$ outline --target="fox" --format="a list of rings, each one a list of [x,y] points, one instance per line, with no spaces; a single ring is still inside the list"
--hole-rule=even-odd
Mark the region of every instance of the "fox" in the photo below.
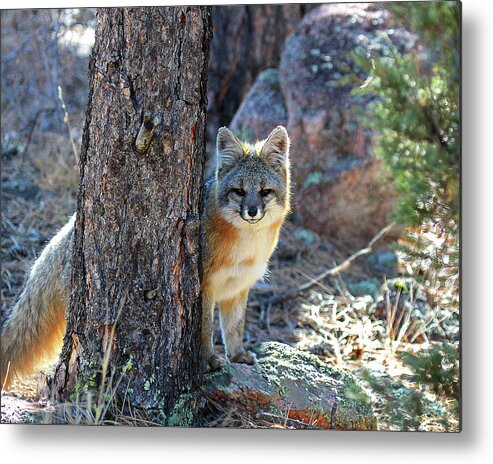
[[[205,184],[205,205],[202,217],[202,327],[201,336],[202,368],[204,372],[219,370],[228,362],[254,364],[255,354],[243,348],[245,316],[249,290],[266,273],[268,262],[277,244],[281,228],[290,209],[289,137],[284,126],[277,126],[265,140],[252,144],[240,141],[229,129],[223,127],[218,130],[216,142],[216,166],[213,178]],[[69,303],[75,221],[76,212],[66,224],[49,242],[31,268],[16,303],[1,327],[0,350],[0,387],[8,389],[14,378],[32,374],[43,360],[59,355],[66,329],[66,314]],[[226,359],[215,352],[213,342],[213,322],[216,303],[219,307],[221,330],[225,347]]]
[[[255,360],[254,352],[244,350],[243,341],[246,309],[249,292],[254,283],[266,274],[268,263],[278,242],[281,228],[290,210],[290,188],[289,137],[284,126],[277,126],[265,140],[252,144],[240,141],[229,129],[223,127],[218,130],[216,145],[216,166],[214,178],[206,186],[206,194],[203,229],[205,239],[203,245],[202,312],[202,329],[201,340],[204,371],[214,371],[223,367],[226,362],[253,364]],[[214,312],[216,304],[219,308],[220,323],[226,358],[213,351],[213,330]]]

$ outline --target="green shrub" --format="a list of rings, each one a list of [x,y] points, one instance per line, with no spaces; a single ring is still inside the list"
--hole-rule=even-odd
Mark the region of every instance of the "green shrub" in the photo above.
[[[457,351],[452,345],[445,343],[440,343],[435,345],[431,348],[418,354],[414,354],[405,352],[400,355],[402,362],[410,368],[413,373],[404,377],[409,380],[424,386],[430,387],[433,392],[437,395],[443,394],[455,399],[459,399],[459,356]]]
[[[363,50],[356,50],[353,56],[356,64],[369,76],[363,84],[354,89],[354,93],[368,93],[378,96],[365,117],[366,124],[380,134],[375,149],[376,154],[383,162],[395,184],[398,200],[396,216],[400,224],[418,226],[426,222],[440,223],[455,233],[459,214],[460,125],[459,97],[460,85],[459,24],[460,6],[454,2],[418,2],[389,6],[396,18],[396,26],[402,23],[418,35],[423,43],[426,56],[415,53],[400,54],[389,39],[387,52],[378,57],[369,55]]]

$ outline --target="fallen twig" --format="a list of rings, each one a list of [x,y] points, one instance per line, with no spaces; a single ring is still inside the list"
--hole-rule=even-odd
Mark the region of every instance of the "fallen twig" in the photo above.
[[[63,94],[62,89],[60,85],[58,85],[58,97],[60,101],[64,115],[64,120],[63,120],[66,125],[68,130],[68,134],[71,145],[75,160],[75,163],[78,168],[79,165],[79,157],[77,149],[72,133],[72,129],[69,118],[68,112],[63,98]]]
[[[392,229],[395,223],[391,223],[385,227],[371,239],[367,246],[351,255],[344,261],[340,264],[323,272],[299,286],[274,296],[267,298],[260,298],[258,302],[252,302],[249,306],[256,307],[275,304],[298,296],[315,285],[320,281],[328,277],[335,276],[348,269],[357,258],[370,254],[373,250],[375,243],[379,241],[386,233]]]
[[[265,419],[271,421],[274,419],[282,422],[285,426],[290,425],[298,429],[322,430],[323,428],[297,420],[287,417],[283,417],[275,414],[264,412],[258,412],[256,415],[257,418]]]

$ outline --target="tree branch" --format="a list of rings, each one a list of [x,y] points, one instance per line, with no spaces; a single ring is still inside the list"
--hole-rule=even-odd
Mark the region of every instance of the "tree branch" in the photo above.
[[[394,227],[395,223],[391,223],[385,227],[371,239],[367,246],[351,255],[344,261],[340,264],[333,267],[325,271],[301,285],[275,296],[269,298],[261,299],[259,303],[250,305],[253,306],[272,305],[298,296],[318,283],[325,278],[337,275],[347,270],[356,259],[371,253],[375,244],[388,232]]]

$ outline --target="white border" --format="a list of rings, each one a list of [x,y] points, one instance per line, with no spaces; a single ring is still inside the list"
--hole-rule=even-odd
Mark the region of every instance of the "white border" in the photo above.
[[[139,463],[206,462],[241,464],[291,462],[308,463],[392,463],[407,464],[436,463],[488,463],[493,453],[491,433],[493,418],[492,404],[493,392],[491,344],[493,325],[492,289],[493,239],[492,203],[493,197],[493,152],[491,139],[493,135],[492,104],[493,73],[492,60],[493,2],[486,0],[463,0],[463,286],[463,432],[459,434],[286,431],[151,429],[0,425],[0,456],[4,463],[32,462],[37,464],[59,462],[86,463],[91,462],[135,462]],[[42,7],[172,5],[172,2],[142,1],[91,1],[82,6],[80,1],[43,1]],[[3,1],[1,8],[33,8],[41,6],[39,2],[18,0],[14,2]],[[194,2],[194,4],[218,4],[227,2]]]

